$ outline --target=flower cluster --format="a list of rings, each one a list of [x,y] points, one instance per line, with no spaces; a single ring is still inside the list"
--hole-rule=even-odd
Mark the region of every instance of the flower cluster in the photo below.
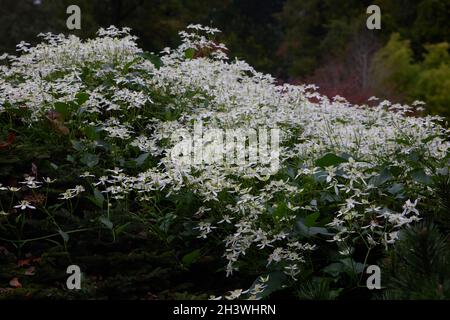
[[[22,56],[3,56],[7,64],[0,67],[0,114],[12,107],[28,108],[32,114],[30,125],[43,119],[44,114],[60,102],[76,107],[73,118],[97,129],[114,147],[105,150],[116,153],[134,148],[153,161],[137,174],[128,173],[124,160],[117,169],[105,168],[103,176],[95,177],[87,172],[82,176],[94,178],[93,186],[117,201],[122,201],[132,192],[137,203],[145,204],[161,193],[167,198],[189,192],[193,193],[203,204],[192,214],[199,221],[194,230],[199,238],[209,240],[211,235],[220,235],[223,242],[228,276],[238,270],[240,261],[253,253],[264,257],[267,268],[280,270],[293,279],[297,279],[307,254],[318,247],[311,235],[319,235],[338,245],[359,238],[369,247],[391,245],[397,240],[399,230],[420,219],[418,207],[423,196],[433,191],[417,179],[435,174],[429,167],[420,168],[411,164],[418,157],[422,163],[432,162],[446,167],[449,147],[448,130],[439,125],[440,118],[436,116],[418,117],[409,116],[414,107],[382,101],[375,105],[352,106],[341,97],[330,99],[317,93],[313,85],[278,85],[272,76],[257,72],[246,62],[239,60],[228,61],[226,47],[209,38],[219,30],[192,24],[186,32],[181,32],[182,44],[176,49],[165,48],[160,57],[144,54],[137,46],[128,29],[119,30],[113,27],[100,30],[96,39],[83,41],[74,36],[44,34],[45,42],[34,47],[21,44]],[[194,122],[202,122],[206,128],[230,129],[239,128],[281,128],[280,167],[277,172],[268,172],[250,162],[239,167],[223,162],[182,166],[171,161],[170,154],[175,142],[171,140],[171,133],[181,130],[190,133]],[[61,194],[61,199],[70,199],[84,191],[84,187],[78,186]],[[22,183],[30,188],[38,188],[41,184],[31,177]],[[264,289],[264,284],[248,292],[253,296]],[[20,209],[32,208],[25,201],[16,206]],[[239,297],[243,292],[231,292],[228,299]]]

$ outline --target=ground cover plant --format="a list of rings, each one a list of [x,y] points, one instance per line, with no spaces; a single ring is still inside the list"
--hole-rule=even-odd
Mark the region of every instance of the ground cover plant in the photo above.
[[[26,42],[18,45],[19,55],[1,55],[0,73],[0,298],[8,298],[245,299],[280,298],[317,299],[450,298],[448,229],[450,220],[449,132],[440,116],[420,117],[421,101],[409,106],[371,99],[364,105],[352,105],[340,97],[330,99],[317,93],[314,85],[279,85],[272,76],[258,72],[242,60],[229,61],[226,46],[213,41],[218,30],[193,24],[180,33],[182,45],[156,54],[141,51],[129,29],[99,29],[97,38],[83,41],[74,36],[43,34],[43,43],[31,48]],[[198,122],[207,130],[280,130],[280,147],[276,155],[279,165],[275,168],[250,161],[179,162],[174,157],[180,139],[193,135]],[[66,267],[74,263],[84,272],[82,290],[66,289]],[[382,267],[382,290],[367,290],[365,269],[369,264]],[[416,276],[425,272],[427,279]]]

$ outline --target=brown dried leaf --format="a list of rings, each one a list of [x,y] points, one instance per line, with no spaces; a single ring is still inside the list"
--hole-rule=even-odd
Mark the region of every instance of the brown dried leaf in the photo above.
[[[38,193],[34,193],[36,194],[29,194],[25,196],[24,195],[24,200],[28,201],[31,203],[39,206],[44,204],[46,198],[45,195]]]
[[[55,120],[48,118],[50,124],[53,130],[59,134],[64,135],[69,135],[70,131],[60,120]]]

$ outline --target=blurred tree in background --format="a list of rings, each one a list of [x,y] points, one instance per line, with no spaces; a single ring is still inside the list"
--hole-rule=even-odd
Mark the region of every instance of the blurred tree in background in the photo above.
[[[425,51],[423,60],[418,61],[414,61],[410,41],[401,39],[399,34],[395,33],[391,37],[386,46],[379,50],[376,54],[372,62],[372,72],[376,82],[374,87],[378,95],[384,97],[391,97],[397,94],[402,95],[400,100],[419,100],[426,101],[428,109],[432,114],[440,114],[450,118],[450,66],[449,43],[445,42],[434,44],[424,45]]]
[[[219,40],[226,43],[230,50],[230,56],[246,60],[258,70],[271,73],[283,81],[296,82],[313,82],[320,86],[322,93],[332,96],[338,94],[355,103],[361,103],[374,94],[396,101],[409,102],[413,99],[422,99],[427,102],[429,112],[450,116],[448,44],[450,40],[450,1],[445,0],[225,0],[21,0],[0,0],[0,52],[14,52],[16,44],[23,40],[32,43],[39,42],[35,35],[40,32],[68,33],[66,26],[66,8],[72,4],[79,5],[82,11],[82,29],[70,32],[82,37],[92,37],[100,26],[129,26],[139,38],[139,43],[145,50],[156,52],[168,46],[175,46],[179,41],[177,33],[191,23],[199,23],[216,27],[223,31]],[[382,15],[382,30],[368,30],[365,25],[367,17],[366,10],[371,3],[380,6]]]

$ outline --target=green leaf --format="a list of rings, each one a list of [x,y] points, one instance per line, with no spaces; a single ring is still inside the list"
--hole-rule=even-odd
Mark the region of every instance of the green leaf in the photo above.
[[[94,196],[89,196],[88,199],[92,201],[94,204],[100,208],[103,208],[103,205],[105,200],[103,194],[97,189],[95,189],[94,192]]]
[[[345,266],[347,272],[350,273],[354,273],[354,272],[358,274],[362,272],[363,272],[364,268],[365,268],[364,264],[357,262],[350,258],[346,258],[339,261]]]
[[[132,223],[130,222],[128,222],[124,224],[119,226],[116,226],[114,229],[116,236],[120,234],[125,231],[127,227]]]
[[[340,274],[346,272],[344,273],[351,274],[357,274],[362,273],[365,267],[364,264],[356,262],[352,259],[350,258],[346,258],[336,262],[332,263],[323,269],[322,271],[334,277],[336,277]]]
[[[83,105],[87,100],[88,102],[90,95],[84,92],[80,92],[75,95],[76,101],[79,106]]]
[[[158,70],[163,64],[162,60],[157,55],[147,52],[142,53],[138,54],[145,59],[150,61]]]
[[[188,48],[185,52],[185,58],[188,59],[193,59],[195,55],[196,50],[193,48]]]
[[[98,139],[98,133],[96,128],[91,126],[87,126],[83,128],[83,131],[87,138],[94,141]]]
[[[309,227],[305,225],[304,219],[300,218],[297,222],[296,226],[296,230],[298,234],[304,237],[310,237],[318,235],[323,235],[330,236],[334,234],[329,232],[326,228],[318,227]]]
[[[432,183],[432,178],[428,175],[427,175],[423,169],[418,169],[414,170],[410,173],[413,180],[419,183],[426,185],[431,185]]]
[[[338,262],[333,262],[335,263],[332,263],[326,267],[322,269],[323,272],[328,274],[334,277],[337,277],[340,273],[344,272],[344,266],[342,263]]]
[[[110,219],[104,216],[101,216],[100,219],[99,219],[102,224],[109,229],[112,230],[114,226],[112,222],[109,220]]]
[[[396,183],[392,185],[388,190],[389,193],[393,194],[397,194],[403,191],[404,189],[403,185],[401,184]]]
[[[413,162],[419,162],[420,160],[420,153],[417,151],[411,151],[408,156],[409,159]]]
[[[18,108],[14,107],[15,108],[8,109],[8,111],[17,116],[20,118],[27,118],[31,116],[32,112],[33,111],[29,108],[23,107]]]
[[[85,153],[81,159],[81,162],[86,165],[90,168],[94,167],[95,166],[99,163],[99,158],[97,155],[89,153]]]
[[[320,167],[323,167],[334,166],[341,163],[347,162],[348,161],[344,158],[343,158],[331,153],[328,153],[328,154],[317,160],[316,160],[315,164]]]
[[[320,194],[320,201],[322,202],[326,202],[331,203],[340,201],[340,197],[334,193],[332,193],[325,191],[321,191]]]
[[[403,168],[399,166],[390,166],[389,169],[390,173],[395,177],[397,177],[402,174],[404,173],[404,168]]]
[[[136,58],[131,61],[125,64],[123,68],[123,74],[127,74],[128,73],[131,66],[136,63],[140,61],[140,58]]]
[[[281,203],[277,203],[277,207],[273,210],[273,217],[277,220],[281,219],[284,216],[288,213],[287,205],[283,202],[279,202]]]
[[[112,147],[110,144],[103,140],[96,140],[96,143],[97,147],[102,148],[107,151],[109,151],[113,148]]]
[[[187,267],[196,262],[201,256],[201,250],[199,249],[197,249],[183,256],[182,261],[183,265],[184,265]]]
[[[320,215],[319,211],[311,214],[306,217],[304,223],[306,227],[311,227],[315,225],[316,221]]]
[[[75,140],[70,141],[72,142],[72,147],[77,151],[82,151],[84,148],[83,143],[82,145],[81,141]]]
[[[142,166],[149,156],[151,154],[147,153],[144,153],[142,154],[138,157],[134,159],[135,162],[138,167]]]
[[[290,166],[287,167],[287,172],[288,176],[292,178],[293,179],[294,179],[296,175],[296,171]]]
[[[377,187],[392,179],[392,176],[389,169],[387,168],[383,168],[383,169],[378,176],[373,177],[370,179],[370,183],[374,186]]]
[[[63,115],[63,117],[67,119],[68,118],[70,117],[70,113],[71,113],[70,107],[68,104],[61,102],[55,102],[54,105],[55,110],[59,113]]]

